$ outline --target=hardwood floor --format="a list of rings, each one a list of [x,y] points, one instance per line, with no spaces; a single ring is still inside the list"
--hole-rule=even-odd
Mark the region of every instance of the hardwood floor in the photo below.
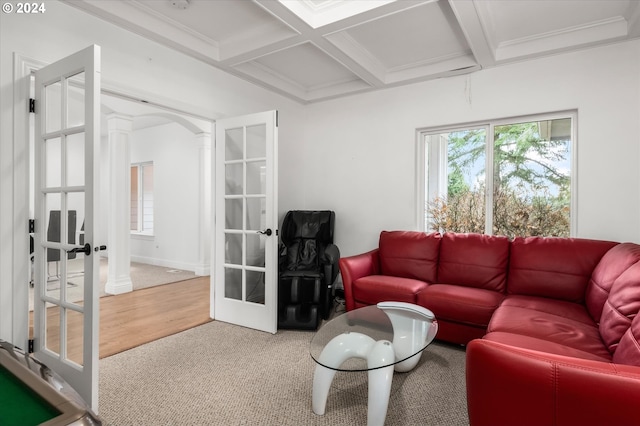
[[[129,293],[101,298],[100,315],[100,359],[157,339],[209,322],[210,277],[200,277],[194,279],[142,289]]]
[[[143,289],[124,294],[107,296],[100,299],[100,331],[99,357],[104,358],[163,337],[209,322],[210,278],[207,276]],[[77,362],[82,359],[82,347],[81,334],[72,330],[79,325],[80,317],[71,316],[69,320],[70,336],[80,336],[80,339],[69,340],[68,357]],[[47,311],[47,324],[59,325],[59,311],[50,307]],[[48,332],[51,344],[47,346],[55,350],[59,330],[52,328]]]

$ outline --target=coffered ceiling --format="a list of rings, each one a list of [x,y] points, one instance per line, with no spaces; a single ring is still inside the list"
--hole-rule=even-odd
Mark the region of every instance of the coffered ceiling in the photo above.
[[[634,0],[62,0],[68,4],[196,58],[239,77],[304,103],[313,102],[360,92],[471,72],[511,62],[640,37],[640,1]]]

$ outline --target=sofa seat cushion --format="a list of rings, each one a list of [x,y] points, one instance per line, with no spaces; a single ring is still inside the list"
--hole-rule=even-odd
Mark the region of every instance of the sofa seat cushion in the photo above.
[[[604,356],[568,346],[563,344],[525,335],[505,332],[491,332],[485,335],[483,339],[489,340],[521,348],[571,357],[606,362],[611,362],[611,356]]]
[[[580,322],[590,326],[594,326],[594,321],[582,305],[565,301],[529,296],[507,296],[501,305],[505,307],[509,306],[547,313],[553,315]]]
[[[371,275],[355,280],[352,285],[353,296],[356,301],[362,303],[369,305],[373,305],[383,301],[396,301],[416,304],[416,295],[429,285],[423,281],[407,278],[382,275]]]
[[[504,303],[494,313],[487,329],[488,332],[502,332],[522,335],[569,347],[574,349],[591,353],[598,357],[610,359],[611,355],[601,338],[598,327],[593,321],[589,324],[590,316],[585,307],[576,304],[582,311],[571,306],[570,302],[562,303],[553,303],[545,304],[543,298],[537,302],[535,309],[527,307],[511,306]],[[559,309],[563,304],[567,307],[566,311]]]
[[[507,276],[507,268],[509,257],[510,243],[508,238],[503,236],[491,236],[482,234],[446,233],[442,236],[438,266],[438,272],[437,283],[452,283],[462,286],[481,288],[501,292],[505,292]]]
[[[417,304],[431,310],[438,319],[486,328],[494,312],[504,298],[503,294],[495,291],[449,284],[432,284],[417,294]]]

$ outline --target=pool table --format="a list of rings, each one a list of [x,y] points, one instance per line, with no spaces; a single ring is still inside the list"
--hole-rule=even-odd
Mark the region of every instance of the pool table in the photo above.
[[[43,364],[6,341],[0,340],[0,425],[19,426],[44,425],[48,426],[77,425],[102,425],[101,421],[63,379]]]

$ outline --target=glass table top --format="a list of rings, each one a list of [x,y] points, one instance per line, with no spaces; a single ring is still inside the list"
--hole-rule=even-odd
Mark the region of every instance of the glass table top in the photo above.
[[[315,362],[328,368],[339,371],[366,371],[374,369],[367,366],[367,359],[355,357],[347,359],[337,368],[320,362],[320,355],[329,342],[338,336],[348,333],[360,333],[369,337],[376,341],[386,340],[393,343],[394,335],[394,330],[389,316],[375,304],[343,313],[322,325],[312,339],[310,345],[310,353]],[[427,339],[423,342],[419,343],[411,353],[401,358],[376,366],[375,368],[382,368],[399,363],[420,353],[430,344],[432,339]],[[432,328],[431,332],[435,333],[437,329],[437,321],[430,323],[425,322],[423,326]]]

